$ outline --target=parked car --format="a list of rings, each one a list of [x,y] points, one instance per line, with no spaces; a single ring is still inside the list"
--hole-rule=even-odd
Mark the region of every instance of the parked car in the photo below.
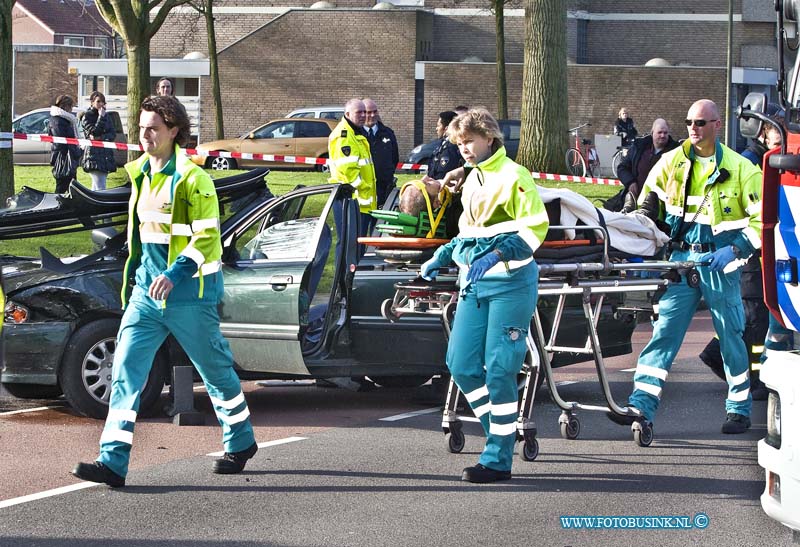
[[[32,140],[14,140],[13,145],[13,158],[14,164],[23,165],[46,165],[50,163],[51,143]],[[26,113],[12,120],[12,131],[17,133],[30,134],[47,134],[50,108],[40,108]],[[127,139],[118,111],[108,111],[107,114],[113,122],[116,132],[114,142],[126,143]],[[127,161],[127,151],[121,150],[114,150],[117,166],[123,166]],[[74,109],[73,113],[77,116],[81,115],[84,110]],[[79,134],[78,138],[83,138],[83,134]]]
[[[381,315],[382,302],[394,296],[394,284],[415,277],[417,265],[389,263],[369,251],[355,268],[357,202],[351,199],[352,188],[346,184],[303,187],[276,198],[265,189],[260,193],[248,190],[246,201],[235,201],[236,209],[222,224],[224,296],[219,306],[222,332],[230,342],[238,374],[244,379],[282,378],[286,379],[367,376],[382,387],[409,387],[423,384],[434,375],[445,372],[446,339],[438,316],[404,317],[392,323]],[[61,392],[77,412],[99,418],[106,414],[111,383],[110,368],[116,346],[116,334],[122,313],[119,293],[126,250],[109,243],[97,256],[62,262],[44,253],[42,259],[0,256],[7,296],[3,334],[2,383],[9,392],[20,397],[54,396]],[[621,293],[605,299],[598,325],[605,357],[629,353],[636,320],[618,308],[625,296]],[[21,230],[39,234],[45,197],[16,199],[26,211],[0,210],[0,240],[22,236]],[[169,339],[160,350],[142,397],[143,408],[154,405],[168,376],[169,365],[189,363],[179,346]],[[68,213],[69,200],[48,200],[52,207],[46,226],[61,229],[71,215],[81,215],[84,230],[91,228],[92,211],[74,204]],[[558,342],[582,346],[586,337],[579,301],[564,316]],[[342,205],[349,230],[341,235],[341,255],[337,257],[332,209],[337,201]],[[546,327],[551,322],[557,301],[543,297],[538,308]],[[589,356],[577,353],[557,356],[555,366],[586,360]],[[397,188],[390,197],[396,204]],[[59,208],[65,212],[57,221]],[[111,214],[109,205],[103,214]]]
[[[507,154],[511,159],[515,159],[519,147],[520,125],[520,120],[498,120],[499,125],[504,137],[504,144]],[[419,145],[412,149],[405,163],[421,164],[427,165],[437,149],[439,143],[439,139],[435,139],[426,143]]]
[[[218,151],[275,155],[300,156],[319,158],[328,158],[328,137],[338,121],[326,119],[286,119],[271,121],[237,138],[212,141],[197,146],[197,151]],[[312,167],[322,172],[324,165],[311,166],[300,164],[289,164],[282,162],[267,162],[260,160],[206,156],[200,154],[191,157],[193,162],[207,168],[222,170],[233,169],[238,166],[245,167],[267,166],[287,168]]]
[[[344,116],[344,108],[341,106],[322,106],[320,107],[312,107],[296,109],[287,114],[285,118],[313,118],[330,119],[338,121]]]

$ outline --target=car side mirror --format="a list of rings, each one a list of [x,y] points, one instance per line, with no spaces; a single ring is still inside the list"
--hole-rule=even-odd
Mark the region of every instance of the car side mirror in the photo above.
[[[252,132],[247,135],[248,140],[249,139],[255,139],[255,134],[256,133]]]
[[[765,93],[752,92],[747,95],[743,101],[741,107],[736,111],[739,118],[739,129],[742,136],[751,139],[757,138],[761,131],[763,123],[759,118],[751,115],[753,113],[764,114],[767,103],[767,97]]]

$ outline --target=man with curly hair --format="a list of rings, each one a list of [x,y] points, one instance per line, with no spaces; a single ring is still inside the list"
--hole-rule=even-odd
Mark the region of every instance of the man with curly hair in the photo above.
[[[213,472],[224,474],[239,473],[257,450],[249,414],[228,343],[221,333],[217,305],[223,294],[219,207],[213,182],[206,172],[192,162],[178,146],[189,139],[189,119],[183,106],[173,96],[151,96],[142,103],[139,120],[140,141],[145,153],[125,167],[132,182],[128,226],[129,255],[123,274],[122,302],[125,310],[120,327],[112,372],[112,387],[107,420],[100,441],[100,454],[95,462],[78,464],[71,473],[78,478],[115,487],[124,486],[141,395],[158,349],[170,333],[180,343],[202,378],[223,431],[224,456],[214,462]]]

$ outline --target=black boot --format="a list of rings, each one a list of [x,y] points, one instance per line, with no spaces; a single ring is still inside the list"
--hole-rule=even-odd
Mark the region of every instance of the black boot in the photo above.
[[[727,383],[720,348],[719,339],[715,337],[711,339],[704,349],[699,355],[699,357],[704,364],[706,364],[715,375]]]
[[[225,452],[221,458],[214,461],[213,472],[219,474],[236,474],[241,472],[244,468],[247,461],[254,456],[258,449],[257,445],[255,442],[249,447],[242,451],[230,453]]]
[[[481,464],[477,464],[476,466],[465,468],[462,473],[462,481],[477,483],[489,483],[498,481],[509,480],[511,477],[511,471],[499,471],[486,467]]]
[[[72,475],[85,481],[106,484],[111,487],[121,487],[125,485],[125,478],[115,473],[102,463],[96,461],[91,463],[78,463],[71,472]]]
[[[641,207],[636,211],[655,221],[659,219],[660,205],[658,197],[656,193],[651,191],[647,195],[643,201]]]
[[[626,214],[631,213],[637,210],[638,206],[635,196],[631,192],[626,192],[624,200],[624,204],[620,212]]]

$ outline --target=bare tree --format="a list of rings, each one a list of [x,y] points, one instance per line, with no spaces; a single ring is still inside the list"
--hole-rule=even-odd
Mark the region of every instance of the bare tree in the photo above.
[[[567,3],[562,0],[525,0],[524,64],[521,109],[521,129],[520,144],[516,161],[534,171],[555,173],[564,172],[564,154],[567,147],[568,104],[566,38]]]
[[[223,110],[219,77],[217,48],[213,12],[213,6],[214,0],[200,0],[191,3],[192,7],[204,16],[207,31],[208,53],[210,64],[210,76],[212,88],[212,101],[214,109],[215,119],[215,128],[216,140],[224,139],[224,133]]]
[[[96,0],[96,5],[100,13],[112,28],[121,35],[124,41],[128,60],[127,88],[128,110],[128,141],[132,143],[138,142],[138,120],[136,116],[142,101],[150,93],[150,43],[152,38],[162,25],[169,12],[175,7],[190,2],[187,0]],[[137,152],[129,151],[129,160],[138,156]],[[151,11],[157,8],[157,13],[151,18]]]
[[[0,73],[5,76],[0,83],[0,131],[10,131],[12,119],[11,115],[12,107],[12,70],[13,56],[12,33],[12,10],[16,0],[0,0]],[[0,204],[5,203],[5,199],[12,195],[14,190],[13,149],[6,146],[13,141],[0,140]]]

